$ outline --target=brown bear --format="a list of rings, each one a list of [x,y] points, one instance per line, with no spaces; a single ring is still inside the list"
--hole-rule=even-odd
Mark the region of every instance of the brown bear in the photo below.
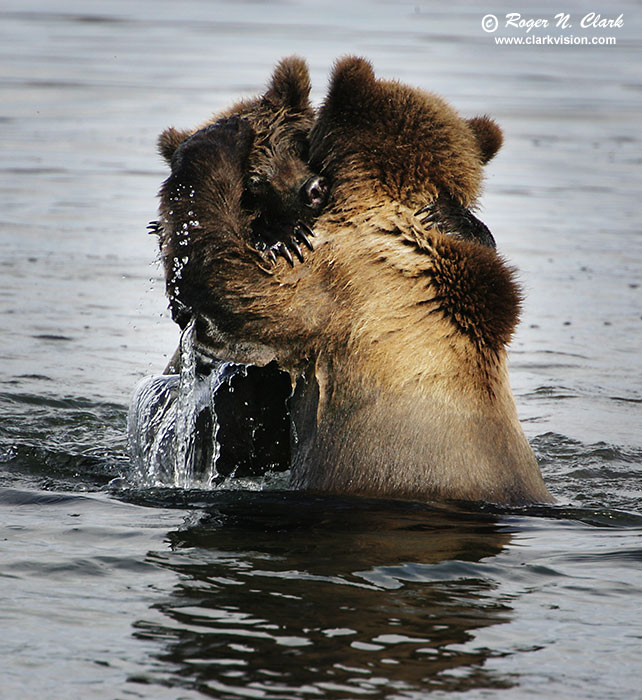
[[[197,346],[206,355],[262,366],[274,360],[294,378],[291,410],[294,427],[292,486],[324,492],[402,498],[479,500],[512,505],[551,500],[519,422],[508,380],[506,349],[519,315],[520,293],[511,270],[496,253],[484,230],[473,225],[461,237],[438,222],[458,220],[448,213],[471,210],[481,190],[482,168],[501,145],[501,130],[488,118],[462,119],[440,97],[391,81],[377,80],[368,61],[346,57],[335,66],[328,94],[311,132],[310,166],[331,184],[331,201],[314,225],[316,245],[303,264],[292,267],[280,260],[267,267],[255,253],[248,213],[243,207],[243,181],[251,165],[254,135],[248,123],[233,116],[183,142],[171,158],[172,172],[161,190],[161,214],[165,238],[175,245],[189,226],[189,243],[179,292],[196,318]],[[420,212],[430,215],[425,225],[416,215]]]
[[[242,183],[242,201],[252,232],[251,240],[254,248],[271,260],[280,254],[293,266],[295,256],[303,261],[302,245],[312,248],[310,222],[323,206],[327,195],[327,188],[324,180],[310,171],[307,161],[308,153],[308,135],[315,116],[309,101],[310,84],[308,68],[304,60],[295,55],[282,60],[275,69],[267,89],[262,96],[238,101],[193,130],[180,130],[170,127],[161,134],[158,141],[159,151],[169,165],[181,156],[180,146],[190,139],[197,141],[220,120],[232,116],[246,119],[253,132],[253,144]],[[150,228],[161,235],[161,248],[168,281],[177,276],[176,269],[180,269],[184,250],[175,239],[163,236],[162,221],[150,222]],[[193,219],[186,222],[188,229],[196,225]],[[168,289],[170,300],[175,299],[174,290]]]
[[[312,249],[310,224],[325,202],[327,188],[323,179],[311,172],[307,164],[308,138],[314,115],[309,101],[310,83],[307,65],[303,59],[292,56],[282,60],[275,69],[264,94],[258,97],[238,101],[227,109],[216,114],[196,129],[180,130],[170,127],[161,134],[158,143],[161,156],[174,167],[190,143],[199,141],[218,121],[232,115],[244,119],[252,130],[253,145],[243,178],[241,200],[247,216],[244,223],[249,228],[244,233],[254,252],[262,257],[264,265],[271,266],[280,255],[292,266],[296,259],[303,260],[302,248]],[[285,403],[292,389],[286,376],[274,364],[267,367],[249,367],[235,373],[227,371],[229,377],[216,391],[214,402],[218,417],[217,440],[219,447],[217,470],[219,474],[245,475],[259,473],[267,467],[287,469],[290,459],[289,420]],[[163,219],[151,222],[149,228],[160,236],[161,255],[165,266],[167,289],[174,320],[183,328],[192,314],[190,309],[194,295],[210,293],[208,289],[198,288],[183,262],[193,253],[190,236],[198,237],[198,220],[194,215],[185,220],[179,236],[167,235]],[[180,349],[177,349],[165,370],[166,375],[180,372]],[[206,407],[199,416],[208,426],[212,423]],[[201,431],[204,446],[213,444],[212,437]],[[211,367],[201,360],[198,371],[206,374]],[[200,452],[207,456],[211,450],[204,448]]]

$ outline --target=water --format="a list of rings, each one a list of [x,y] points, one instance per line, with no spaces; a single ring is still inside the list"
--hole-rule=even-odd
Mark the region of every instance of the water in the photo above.
[[[228,363],[221,362],[211,374],[206,376],[197,373],[197,363],[194,348],[194,320],[183,331],[180,342],[181,375],[150,376],[143,379],[135,389],[128,412],[128,443],[134,482],[149,486],[168,485],[180,488],[203,487],[208,488],[215,484],[217,475],[216,466],[219,449],[217,416],[214,401],[215,392],[227,377]]]
[[[0,601],[1,698],[358,698],[490,697],[629,698],[639,696],[642,638],[638,609],[642,584],[640,301],[640,6],[633,0],[594,10],[625,17],[616,47],[496,47],[480,25],[483,14],[517,11],[506,3],[478,9],[458,1],[436,10],[430,3],[270,3],[73,2],[5,1],[0,10],[1,104],[0,216],[2,323],[0,354]],[[224,489],[173,489],[137,483],[127,449],[127,404],[138,381],[161,373],[180,338],[166,311],[154,237],[144,235],[166,167],[155,153],[155,138],[166,126],[190,127],[239,96],[260,92],[276,59],[296,51],[309,60],[316,102],[322,98],[333,58],[349,52],[371,57],[378,73],[443,93],[465,116],[489,112],[505,129],[506,145],[489,167],[482,213],[504,255],[518,267],[527,294],[522,323],[511,347],[511,376],[520,415],[559,506],[518,511],[315,497],[288,492],[283,476],[228,478]],[[536,13],[585,13],[580,2],[567,2],[564,8],[544,3]]]

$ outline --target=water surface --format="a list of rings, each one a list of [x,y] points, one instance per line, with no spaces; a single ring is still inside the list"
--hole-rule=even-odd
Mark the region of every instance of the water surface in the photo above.
[[[639,695],[642,639],[638,609],[642,584],[640,293],[642,263],[639,208],[641,135],[640,8],[633,0],[596,10],[625,17],[615,46],[498,47],[480,27],[483,14],[515,11],[513,6],[477,9],[459,0],[437,10],[431,3],[151,2],[7,2],[0,9],[1,105],[0,340],[0,584],[3,673],[0,698],[360,698],[491,697],[630,698]],[[155,138],[166,126],[190,127],[238,97],[261,91],[276,60],[293,52],[309,59],[315,102],[322,100],[333,59],[348,52],[371,57],[377,72],[441,93],[466,117],[488,112],[502,124],[505,147],[490,165],[481,214],[505,256],[517,267],[526,295],[522,323],[511,347],[511,376],[519,412],[558,506],[519,511],[327,498],[288,493],[279,479],[241,481],[222,491],[139,488],[133,482],[125,441],[128,398],[141,377],[161,371],[179,339],[166,311],[154,237],[144,235],[166,169],[155,151]],[[574,0],[563,9],[580,17],[586,10]],[[536,12],[551,15],[561,8],[546,3]]]

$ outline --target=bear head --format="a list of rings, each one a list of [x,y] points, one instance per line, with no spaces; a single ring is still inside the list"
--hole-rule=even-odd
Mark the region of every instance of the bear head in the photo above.
[[[331,179],[334,191],[340,190],[344,194],[376,189],[377,196],[399,202],[411,208],[418,209],[440,198],[451,200],[468,210],[474,205],[481,191],[482,168],[498,151],[502,142],[502,132],[495,122],[484,116],[467,120],[459,117],[453,108],[437,95],[393,81],[376,79],[370,62],[357,57],[348,57],[336,62],[327,96],[311,134],[311,167]]]
[[[188,141],[195,138],[219,121],[236,116],[248,122],[253,134],[253,145],[248,158],[243,184],[243,207],[250,217],[252,232],[252,243],[257,249],[268,252],[271,258],[281,253],[292,265],[292,252],[302,259],[299,242],[309,246],[309,224],[326,203],[327,189],[324,179],[312,172],[308,165],[308,135],[314,121],[314,114],[309,101],[310,83],[308,69],[304,60],[294,55],[280,61],[274,71],[265,93],[258,97],[241,100],[215,115],[196,130],[178,130],[171,126],[161,134],[158,141],[159,152],[170,166],[174,167]]]

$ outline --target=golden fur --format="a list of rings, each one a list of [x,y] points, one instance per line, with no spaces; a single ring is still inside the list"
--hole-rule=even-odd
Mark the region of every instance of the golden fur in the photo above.
[[[518,319],[520,294],[511,271],[493,249],[423,226],[415,214],[421,208],[446,196],[466,207],[473,207],[481,189],[482,167],[501,145],[501,130],[485,117],[464,121],[440,98],[393,81],[377,80],[366,60],[350,57],[336,64],[327,97],[312,128],[310,167],[331,180],[331,202],[315,223],[316,245],[303,264],[292,267],[282,260],[267,266],[248,238],[248,214],[242,207],[243,179],[252,156],[252,135],[247,123],[232,117],[184,144],[160,195],[164,245],[175,248],[185,222],[197,218],[199,226],[188,226],[186,258],[176,293],[197,317],[198,344],[201,352],[234,361],[263,365],[273,360],[293,375],[292,417],[295,429],[292,481],[296,487],[330,492],[404,498],[485,500],[509,505],[551,500],[518,419],[507,375],[506,347]]]

